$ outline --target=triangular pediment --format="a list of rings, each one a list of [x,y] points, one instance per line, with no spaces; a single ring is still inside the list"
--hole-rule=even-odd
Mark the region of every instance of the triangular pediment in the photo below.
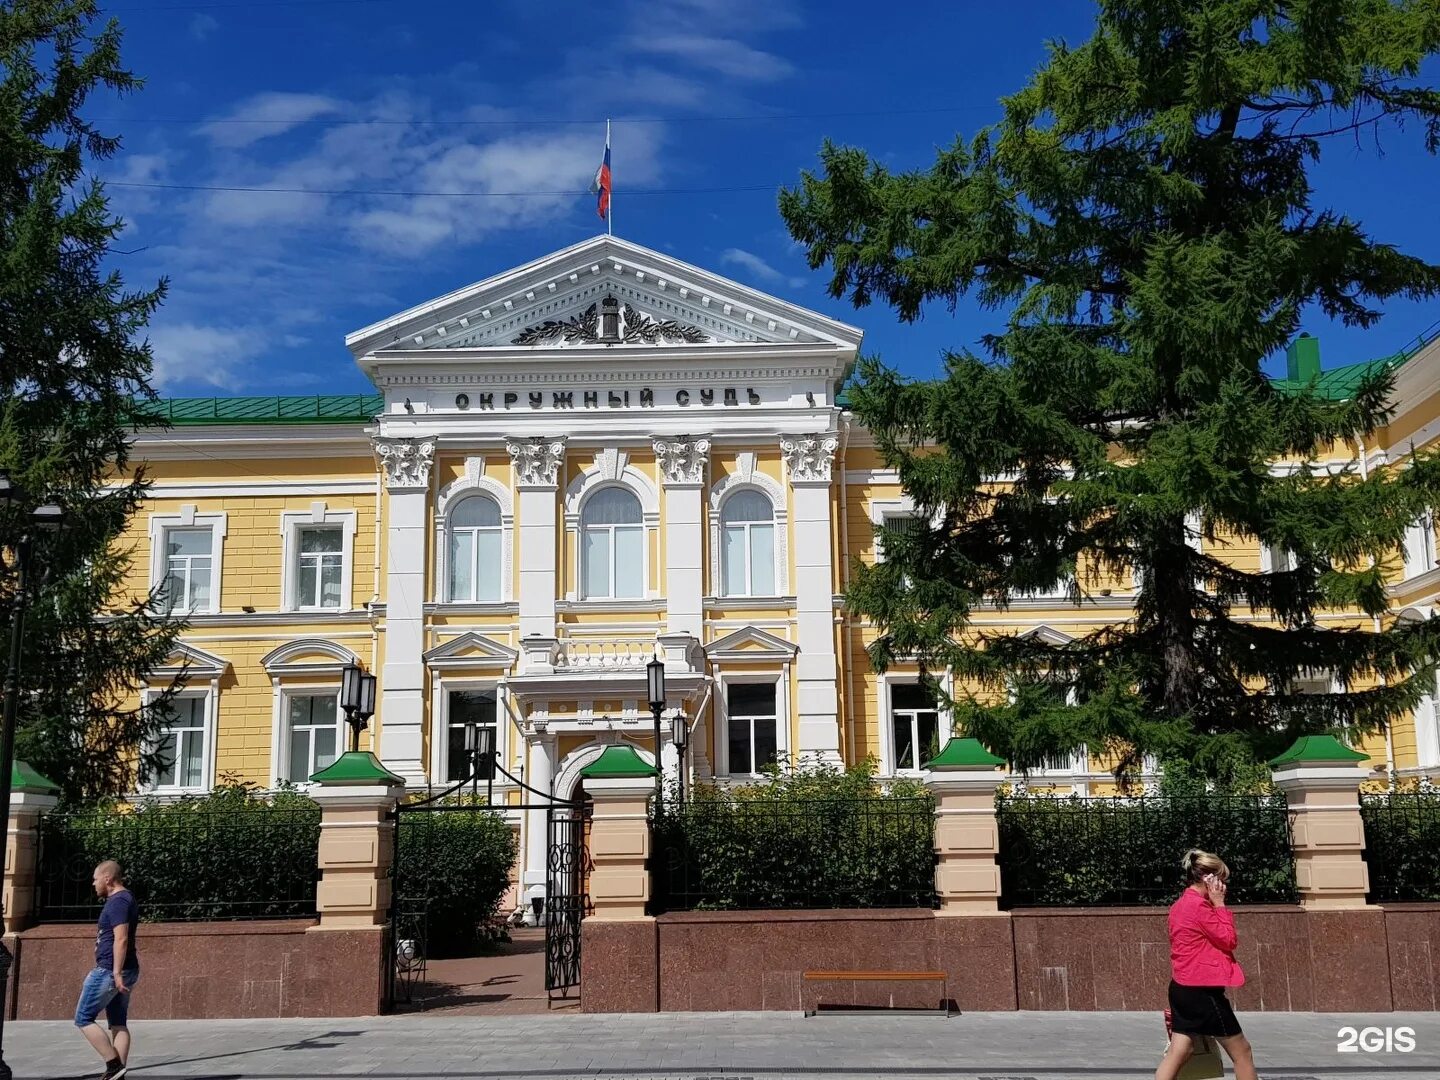
[[[230,666],[230,662],[222,657],[181,641],[176,641],[164,665],[157,669],[155,674],[171,676],[182,674],[194,678],[220,678]]]
[[[858,329],[647,248],[610,236],[599,236],[421,305],[347,336],[347,344],[356,358],[393,351],[526,348],[543,350],[614,345],[708,345],[763,344],[828,345],[853,351],[863,336]],[[613,304],[619,319],[609,325],[602,319],[607,303]]]
[[[1052,646],[1059,646],[1067,644],[1073,641],[1072,637],[1050,626],[1042,624],[1024,632],[1019,637],[1024,638],[1031,638]]]
[[[518,655],[516,651],[477,632],[467,632],[437,646],[424,654],[424,663],[433,669],[460,668],[477,668],[497,670],[508,670],[514,663]]]
[[[710,643],[704,650],[710,660],[726,660],[747,659],[781,661],[791,661],[797,653],[797,647],[788,641],[753,626],[746,626]]]

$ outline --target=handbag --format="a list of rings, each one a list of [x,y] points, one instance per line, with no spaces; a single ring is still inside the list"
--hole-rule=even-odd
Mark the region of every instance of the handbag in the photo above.
[[[1193,1044],[1193,1052],[1177,1075],[1177,1080],[1222,1080],[1225,1076],[1225,1068],[1217,1045],[1214,1040],[1207,1036],[1191,1036]],[[1165,1009],[1164,1015],[1167,1038],[1167,1045],[1172,1034],[1170,1009]]]

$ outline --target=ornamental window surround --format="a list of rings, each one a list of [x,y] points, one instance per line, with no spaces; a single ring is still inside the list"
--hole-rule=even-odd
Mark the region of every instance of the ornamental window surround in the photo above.
[[[357,511],[329,509],[323,501],[317,501],[306,511],[285,511],[279,516],[282,541],[281,610],[346,612],[352,609],[354,546],[357,523]]]
[[[510,491],[500,482],[486,475],[486,457],[475,455],[466,458],[462,475],[439,491],[435,521],[435,602],[484,604],[507,603],[513,600],[514,499]]]
[[[727,496],[720,507],[721,560],[721,595],[728,597],[776,596],[776,531],[774,505],[769,496],[757,488],[746,486]]]
[[[314,773],[325,768],[348,748],[349,731],[339,707],[340,676],[345,665],[360,663],[356,654],[344,646],[319,637],[285,642],[260,659],[272,683],[271,783],[306,784]]]
[[[779,759],[780,751],[781,696],[779,682],[774,676],[742,677],[726,678],[723,697],[723,735],[720,748],[723,758],[722,771],[732,776],[754,776]]]
[[[213,786],[214,734],[218,695],[211,689],[184,690],[172,697],[151,747],[160,757],[160,763],[148,779],[147,792],[155,794],[177,794],[206,792]],[[159,697],[159,693],[146,691],[145,708],[158,710],[160,705],[150,703]]]
[[[653,600],[658,596],[651,587],[652,573],[651,547],[659,527],[659,492],[652,478],[630,464],[627,452],[611,447],[597,451],[593,466],[573,478],[564,495],[564,522],[567,554],[574,553],[575,582],[567,591],[566,600],[605,603]]]
[[[150,579],[151,591],[156,594],[155,607],[159,612],[181,614],[217,614],[221,609],[223,542],[226,532],[226,513],[198,513],[194,505],[186,504],[176,514],[151,514],[149,520],[151,551]]]

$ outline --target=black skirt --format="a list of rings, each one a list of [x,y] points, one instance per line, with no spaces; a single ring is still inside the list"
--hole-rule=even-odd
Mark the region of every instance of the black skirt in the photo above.
[[[1169,1002],[1173,1032],[1182,1034],[1226,1038],[1242,1034],[1241,1028],[1223,987],[1200,987],[1182,986],[1172,980],[1169,986]]]

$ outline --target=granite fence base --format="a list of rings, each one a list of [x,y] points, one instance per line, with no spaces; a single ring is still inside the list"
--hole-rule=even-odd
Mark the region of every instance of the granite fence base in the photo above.
[[[313,919],[244,922],[142,924],[137,935],[142,975],[133,995],[130,1015],[137,1019],[193,1019],[368,1016],[382,1012],[385,983],[384,930],[320,931]],[[95,931],[92,925],[43,925],[5,939],[16,959],[10,980],[9,1016],[20,1020],[73,1018],[82,979],[93,966]]]
[[[586,1012],[806,1010],[825,1005],[936,1008],[943,993],[962,1011],[1069,1010],[1161,1011],[1165,1006],[1170,964],[1165,913],[1152,908],[1026,909],[990,916],[941,917],[924,910],[685,912],[642,922],[584,922],[581,1003]],[[1238,1010],[1345,1012],[1432,1011],[1440,1007],[1440,904],[1411,904],[1336,911],[1309,911],[1294,907],[1240,907],[1235,909],[1246,985],[1231,992]],[[801,979],[805,971],[931,971],[945,973],[945,984]]]

